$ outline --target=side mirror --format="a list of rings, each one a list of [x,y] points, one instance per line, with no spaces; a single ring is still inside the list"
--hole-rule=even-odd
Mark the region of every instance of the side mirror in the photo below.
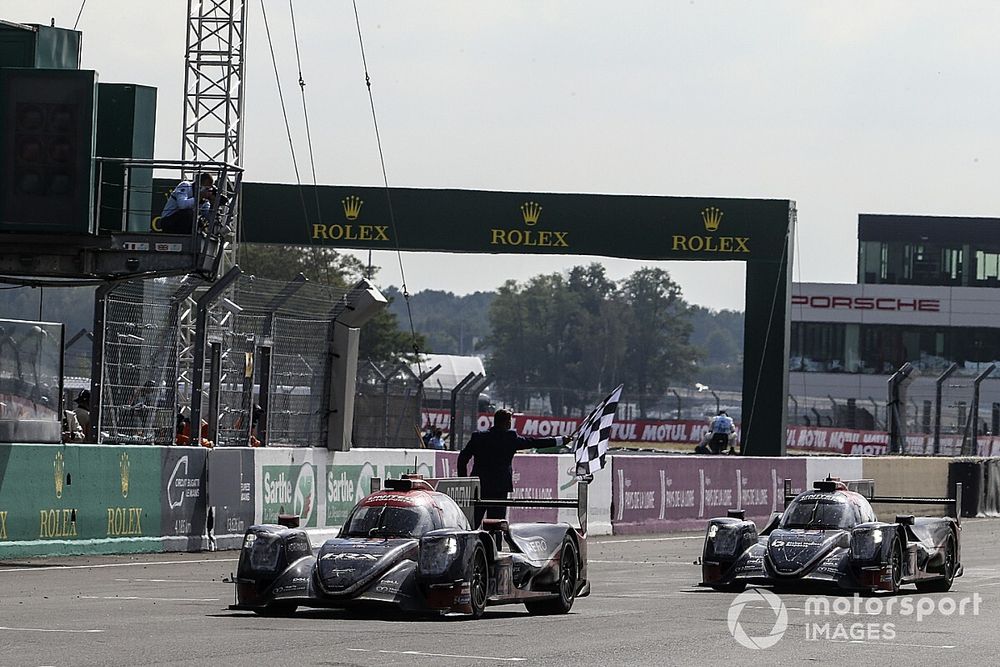
[[[734,518],[740,520],[745,520],[745,510],[741,509],[727,509],[727,518]]]
[[[838,536],[837,543],[837,547],[842,548],[850,548],[851,540],[851,534],[847,532],[843,532]]]
[[[895,520],[896,524],[912,526],[914,523],[914,515],[896,515]]]

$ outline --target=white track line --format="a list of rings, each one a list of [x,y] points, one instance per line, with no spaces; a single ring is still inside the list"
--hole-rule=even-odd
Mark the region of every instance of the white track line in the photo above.
[[[155,561],[141,561],[125,563],[111,563],[84,565],[61,565],[13,568],[4,568],[0,569],[0,574],[10,572],[51,572],[55,570],[73,570],[141,566],[204,563],[218,563],[237,562],[239,559],[234,558],[230,559],[207,559],[185,560]]]
[[[692,540],[694,539],[703,540],[705,535],[696,535],[694,536],[678,536],[670,537],[648,538],[621,539],[619,540],[595,540],[590,543],[592,547],[596,545],[627,543],[644,542],[655,542],[681,540]]]
[[[173,579],[136,578],[117,578],[113,581],[126,583],[133,582],[156,583],[180,583],[201,584],[224,583],[217,580],[195,580]]]
[[[97,596],[81,595],[80,599],[104,600],[155,601],[188,602],[218,602],[219,598],[179,598],[157,597],[129,596]]]
[[[81,634],[102,633],[106,631],[99,629],[57,629],[35,628],[14,627],[0,626],[0,631],[34,632],[55,633],[66,633]]]
[[[503,657],[485,656],[469,655],[441,654],[417,651],[403,651],[387,650],[381,649],[377,650],[357,648],[348,648],[347,651],[360,652],[369,652],[385,654],[408,655],[416,656],[433,657],[496,661],[515,662],[526,661],[526,658],[516,657]]]
[[[842,640],[824,639],[806,640],[809,641],[827,641],[832,643],[853,644],[888,647],[889,648],[900,646],[935,649],[955,649],[958,645],[929,645],[891,641]]]
[[[588,564],[596,563],[603,564],[622,564],[645,565],[669,565],[686,566],[695,567],[692,563],[685,562],[651,561],[639,561],[617,560],[597,560],[588,558],[587,560]]]

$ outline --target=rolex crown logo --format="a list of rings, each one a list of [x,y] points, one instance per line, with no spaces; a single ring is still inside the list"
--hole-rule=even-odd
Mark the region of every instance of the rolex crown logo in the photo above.
[[[121,492],[123,497],[127,497],[129,490],[129,469],[130,467],[128,454],[127,452],[123,452],[120,457]]]
[[[345,218],[351,221],[356,220],[359,216],[361,208],[364,202],[358,197],[354,195],[351,195],[342,200],[342,202]]]
[[[542,209],[541,205],[536,202],[526,202],[521,205],[521,210],[524,223],[530,226],[535,224],[538,222]]]
[[[721,210],[716,207],[709,207],[702,210],[701,214],[704,224],[706,230],[710,232],[715,232],[718,228],[724,214]]]
[[[61,498],[64,485],[64,457],[62,452],[58,452],[55,456],[53,464],[54,466],[54,476],[55,492],[56,498]]]

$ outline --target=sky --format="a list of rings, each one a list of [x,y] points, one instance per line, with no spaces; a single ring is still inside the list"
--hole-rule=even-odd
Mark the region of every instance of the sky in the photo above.
[[[782,2],[626,1],[359,2],[358,8],[390,186],[792,199],[799,214],[793,278],[800,281],[855,282],[858,213],[1000,216],[1000,110],[999,2]],[[341,0],[293,0],[319,183],[379,186],[382,181],[352,4]],[[88,0],[82,13],[83,67],[99,70],[101,80],[152,85],[159,89],[156,158],[177,159],[180,154],[186,0]],[[248,181],[291,182],[295,179],[261,13],[261,0],[249,0],[244,129],[244,164]],[[617,279],[650,262],[580,257],[403,253],[407,290],[440,289],[462,294],[597,260]],[[742,263],[663,262],[691,302],[714,308],[743,308]],[[309,174],[288,1],[264,0],[301,171]],[[81,0],[0,0],[0,19],[73,27]],[[374,253],[381,286],[401,283],[398,259],[391,253]]]

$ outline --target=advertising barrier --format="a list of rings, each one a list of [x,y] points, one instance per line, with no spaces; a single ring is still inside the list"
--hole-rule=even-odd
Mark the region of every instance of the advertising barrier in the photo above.
[[[455,477],[457,453],[422,450],[359,449],[347,452],[297,448],[225,449],[182,447],[0,444],[0,558],[65,554],[146,552],[209,549],[209,530],[220,548],[237,548],[248,525],[276,521],[279,514],[296,514],[317,543],[338,531],[354,504],[369,493],[372,477],[394,477],[413,470],[428,477]],[[880,495],[946,496],[958,476],[979,482],[967,484],[978,515],[1000,514],[1000,459],[951,459],[940,457],[811,457],[759,458],[622,454],[614,455],[589,486],[588,524],[591,535],[651,533],[704,528],[706,520],[732,508],[745,509],[748,517],[761,522],[782,507],[782,482],[789,477],[796,491],[829,474],[847,479],[872,478]],[[514,498],[574,498],[577,492],[571,454],[518,454],[514,459]],[[511,521],[577,521],[575,509],[510,508]],[[898,508],[879,506],[878,514],[889,516]]]
[[[806,483],[806,462],[804,458],[758,458],[620,455],[612,458],[612,494],[611,519],[614,534],[661,532],[703,528],[707,519],[725,514],[731,508],[746,510],[747,518],[766,521],[771,512],[783,510],[782,488],[784,478],[791,479],[795,490],[802,490]]]
[[[220,448],[212,450],[209,454],[207,467],[208,485],[208,503],[211,513],[211,528],[217,547],[221,549],[238,548],[242,542],[246,529],[255,522],[255,450],[243,448]]]
[[[358,449],[345,452],[333,452],[320,448],[263,448],[255,451],[256,512],[255,523],[276,523],[280,514],[294,514],[300,517],[300,527],[318,530],[321,535],[332,535],[343,523],[352,507],[370,491],[371,477],[398,478],[402,473],[415,472],[431,478],[435,473],[435,452],[426,450]]]
[[[160,502],[161,525],[159,533],[163,536],[164,548],[169,551],[190,551],[201,550],[205,545],[208,493],[208,460],[210,452],[202,447],[162,448],[161,479],[162,492]]]
[[[0,554],[9,557],[43,554],[65,554],[161,551],[161,519],[162,455],[159,448],[44,445],[0,445]]]

